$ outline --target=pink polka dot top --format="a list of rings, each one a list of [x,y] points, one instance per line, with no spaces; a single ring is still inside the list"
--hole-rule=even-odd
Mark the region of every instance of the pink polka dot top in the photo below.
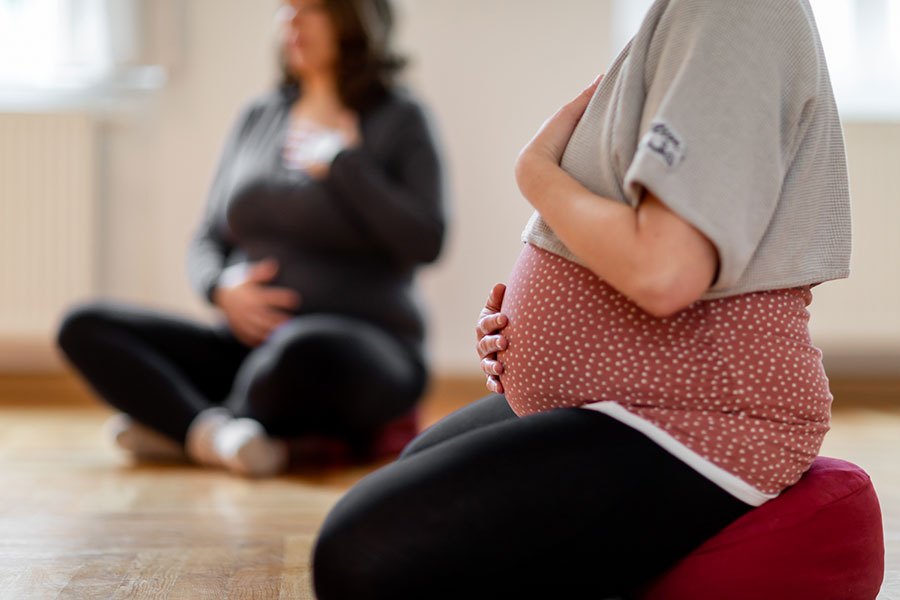
[[[510,344],[498,357],[505,367],[501,378],[510,407],[520,416],[562,407],[580,407],[601,411],[640,431],[741,500],[757,506],[796,482],[812,463],[829,428],[831,396],[818,349],[812,345],[808,327],[810,295],[808,287],[757,292],[719,299],[699,301],[670,318],[652,317],[584,267],[527,243],[510,276],[502,310],[510,322],[503,332]]]

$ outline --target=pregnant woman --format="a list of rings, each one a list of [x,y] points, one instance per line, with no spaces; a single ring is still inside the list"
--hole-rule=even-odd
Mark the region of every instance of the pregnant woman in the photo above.
[[[828,429],[831,398],[819,351],[811,344],[807,311],[813,285],[847,275],[850,249],[849,193],[842,135],[815,21],[807,0],[656,0],[635,37],[604,76],[548,120],[516,161],[516,178],[523,195],[537,210],[523,233],[525,245],[508,283],[494,287],[478,324],[478,350],[492,395],[455,412],[412,441],[397,461],[364,479],[336,505],[323,527],[314,556],[315,585],[321,600],[377,598],[599,598],[628,596],[740,516],[797,482],[813,461]]]
[[[284,438],[309,433],[340,434],[356,446],[365,446],[373,431],[413,408],[425,385],[424,321],[414,283],[417,267],[438,257],[444,232],[440,165],[426,118],[418,103],[393,83],[401,63],[390,52],[391,9],[385,0],[291,0],[282,6],[284,82],[280,88],[252,103],[239,119],[225,147],[202,222],[188,252],[189,275],[197,291],[221,310],[222,323],[211,326],[126,305],[98,303],[75,309],[65,319],[58,338],[63,351],[103,399],[123,413],[111,423],[116,442],[140,459],[187,457],[197,463],[252,476],[274,475],[287,465]]]

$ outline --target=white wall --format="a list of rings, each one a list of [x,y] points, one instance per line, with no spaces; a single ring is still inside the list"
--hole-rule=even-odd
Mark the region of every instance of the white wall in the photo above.
[[[520,233],[532,210],[517,191],[512,170],[516,156],[546,118],[588,85],[611,60],[608,32],[609,3],[590,0],[568,0],[565,11],[554,9],[544,0],[406,0],[401,40],[416,60],[410,78],[436,116],[443,137],[450,183],[453,219],[445,254],[438,267],[425,273],[424,280],[431,307],[434,352],[439,368],[460,373],[478,373],[474,347],[474,322],[493,283],[505,280],[521,248]]]
[[[900,123],[847,123],[844,128],[847,147],[853,207],[853,250],[850,279],[827,283],[814,289],[811,324],[814,340],[825,351],[826,365],[835,370],[864,373],[900,375],[900,187],[896,182],[900,160]]]
[[[238,1],[192,0],[185,2],[178,20],[182,30],[172,36],[179,46],[169,84],[154,99],[106,120],[103,171],[107,180],[104,195],[102,273],[99,288],[103,295],[175,309],[197,311],[199,307],[187,285],[184,265],[187,240],[201,212],[222,143],[239,110],[249,98],[269,88],[276,75],[272,17],[279,0],[242,0]]]
[[[431,346],[437,369],[445,373],[478,373],[473,346],[474,320],[492,283],[504,280],[520,248],[519,234],[531,210],[516,191],[511,168],[518,151],[547,116],[591,81],[610,61],[607,0],[569,0],[560,4],[541,0],[401,0],[400,42],[414,60],[408,79],[430,108],[440,131],[448,167],[452,225],[443,260],[422,274],[432,322]],[[241,104],[268,87],[274,78],[271,17],[277,0],[191,0],[185,3],[184,50],[170,84],[139,117],[117,117],[107,125],[105,214],[100,290],[105,295],[201,315],[209,315],[188,287],[183,267],[186,244],[202,207],[220,145]],[[900,370],[900,193],[891,176],[900,161],[900,125],[887,125],[848,125],[847,134],[853,188],[856,241],[852,280],[817,288],[813,310],[815,339],[836,363]]]

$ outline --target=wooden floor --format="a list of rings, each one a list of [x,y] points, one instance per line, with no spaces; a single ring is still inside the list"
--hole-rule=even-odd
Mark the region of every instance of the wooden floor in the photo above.
[[[0,407],[0,599],[140,599],[144,598],[227,599],[311,598],[308,555],[317,530],[329,508],[349,486],[374,466],[337,470],[315,470],[274,480],[254,482],[186,466],[135,466],[106,444],[99,426],[110,413],[98,406],[80,403],[38,407],[24,401]],[[837,411],[822,454],[846,458],[864,467],[873,477],[883,506],[887,539],[887,558],[891,581],[900,581],[900,406]],[[454,386],[435,390],[426,404],[426,424],[478,394],[477,388]],[[881,599],[900,600],[900,590],[887,585]]]

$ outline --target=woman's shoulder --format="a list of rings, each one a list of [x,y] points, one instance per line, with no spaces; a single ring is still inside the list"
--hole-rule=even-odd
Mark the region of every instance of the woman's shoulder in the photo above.
[[[242,113],[245,118],[255,120],[266,115],[285,110],[293,101],[296,96],[296,92],[286,88],[279,87],[253,97],[244,104]]]
[[[698,19],[721,10],[738,10],[757,11],[764,9],[774,10],[801,11],[811,10],[809,0],[657,0],[666,5],[668,9],[683,8],[704,9],[696,12],[693,16]]]
[[[808,0],[658,0],[643,23],[637,39],[649,48],[649,53],[663,62],[681,61],[688,57],[708,63],[711,68],[731,68],[742,73],[747,73],[747,67],[764,68],[779,75],[814,85],[825,58],[818,35],[814,16]],[[681,52],[670,52],[673,47],[681,48]]]
[[[252,135],[254,131],[259,131],[260,127],[267,128],[268,124],[283,116],[284,112],[289,108],[291,101],[282,89],[276,89],[256,96],[245,102],[239,112],[233,126],[233,134],[241,138]]]
[[[432,119],[423,103],[408,89],[401,87],[394,87],[387,91],[380,101],[363,114],[362,118],[367,124],[370,131],[391,132],[391,137],[398,139],[406,139],[417,138],[423,135],[430,136],[433,129]]]
[[[689,22],[695,25],[712,22],[742,27],[757,25],[778,29],[780,28],[795,29],[798,23],[809,24],[815,20],[808,0],[661,0],[665,19]]]
[[[438,136],[434,121],[424,104],[411,92],[404,88],[391,88],[377,103],[361,114],[361,123],[363,134],[367,141],[367,146],[385,156],[392,156],[399,152],[403,156],[411,148],[421,149],[423,143],[434,148]]]
[[[374,105],[369,111],[371,117],[390,120],[397,119],[405,120],[412,119],[424,119],[425,108],[422,102],[407,87],[396,86],[386,91],[380,102]]]

